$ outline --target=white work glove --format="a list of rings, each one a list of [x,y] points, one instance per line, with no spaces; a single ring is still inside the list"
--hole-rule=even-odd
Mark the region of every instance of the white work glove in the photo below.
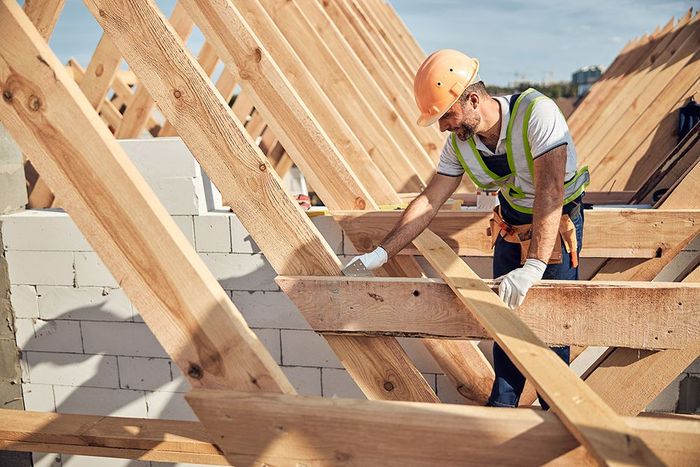
[[[381,247],[377,247],[376,249],[369,253],[354,257],[348,264],[349,265],[353,263],[358,260],[362,262],[367,270],[373,270],[377,269],[385,264],[388,260],[388,256],[386,251]]]
[[[499,287],[499,297],[512,309],[522,304],[528,291],[533,285],[541,280],[547,266],[545,263],[537,259],[527,259],[524,265],[499,278],[501,281]]]

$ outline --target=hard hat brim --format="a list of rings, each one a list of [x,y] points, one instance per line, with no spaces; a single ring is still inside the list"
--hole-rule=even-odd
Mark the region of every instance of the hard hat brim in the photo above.
[[[432,115],[421,114],[417,120],[417,125],[424,127],[429,127],[435,123],[458,101],[461,96],[458,96],[447,106],[443,112]]]

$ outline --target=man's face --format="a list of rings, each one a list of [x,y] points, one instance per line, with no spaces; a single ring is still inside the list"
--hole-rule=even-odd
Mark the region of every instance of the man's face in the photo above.
[[[464,102],[458,100],[439,120],[440,132],[449,131],[454,132],[461,141],[466,141],[474,135],[482,119],[476,109],[474,109],[470,101]]]

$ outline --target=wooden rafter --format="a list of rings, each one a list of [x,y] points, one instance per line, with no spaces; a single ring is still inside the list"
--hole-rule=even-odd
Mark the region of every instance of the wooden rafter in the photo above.
[[[0,28],[12,36],[14,41],[0,41],[0,77],[3,99],[0,105],[0,118],[18,143],[32,159],[62,202],[67,211],[136,306],[162,346],[194,386],[231,387],[294,393],[292,386],[196,253],[96,113],[71,77],[25,15],[13,0],[0,2]]]
[[[222,194],[278,273],[304,270],[313,275],[339,275],[341,263],[307,217],[285,192],[277,175],[236,119],[227,104],[215,90],[201,68],[185,50],[182,43],[153,4],[132,0],[128,2],[129,21],[125,21],[122,2],[111,0],[91,0],[86,3],[93,14],[120,49],[122,54],[154,98],[163,114],[169,119]],[[437,401],[434,393],[394,338],[363,339],[336,336],[326,339],[367,395],[377,398],[392,398]],[[274,72],[274,63],[268,60],[251,34],[240,24],[241,29],[233,29],[237,17],[232,5],[195,1],[185,4],[187,11],[222,55],[236,52],[245,67],[238,74],[251,80],[258,65],[269,67]],[[294,101],[277,101],[287,109],[286,120],[295,124],[303,120],[313,125],[314,121],[300,101],[293,110],[287,106]],[[279,99],[286,81],[280,74],[279,87],[274,89],[274,95],[259,93],[269,99]],[[219,18],[212,30],[207,29],[206,22]],[[327,172],[329,166],[316,159],[315,164],[322,165]],[[345,197],[353,191],[347,190],[338,193]],[[331,189],[342,185],[334,177],[335,184]],[[225,34],[225,40],[219,39],[218,34]],[[331,158],[333,152],[321,154]]]

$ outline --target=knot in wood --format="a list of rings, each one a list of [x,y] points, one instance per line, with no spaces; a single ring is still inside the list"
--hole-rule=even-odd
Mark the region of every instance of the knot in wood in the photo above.
[[[188,369],[188,374],[191,378],[199,380],[203,377],[203,371],[201,367],[197,364],[193,363],[191,363]]]
[[[412,293],[413,296],[418,297],[420,295],[420,291],[418,290],[414,290]]]
[[[259,166],[259,170],[263,172],[265,172],[267,168],[265,163],[261,163]]]
[[[182,96],[182,94],[180,90],[176,89],[173,92],[174,97],[178,99]]]
[[[41,107],[41,100],[35,95],[30,95],[28,101],[28,106],[30,110],[34,111],[38,111]]]
[[[388,381],[386,382],[385,382],[383,386],[385,390],[389,392],[394,390],[394,386],[392,382]]]
[[[260,63],[262,59],[262,50],[258,47],[256,47],[254,51],[255,62],[258,63]]]
[[[96,67],[95,72],[95,76],[100,77],[104,72],[104,68],[103,64],[100,64]]]
[[[9,103],[10,102],[12,101],[13,95],[11,91],[7,89],[5,90],[4,90],[2,95],[4,100]]]
[[[357,197],[355,200],[355,205],[356,209],[363,210],[366,208],[366,203],[365,199],[361,198],[362,197]]]

